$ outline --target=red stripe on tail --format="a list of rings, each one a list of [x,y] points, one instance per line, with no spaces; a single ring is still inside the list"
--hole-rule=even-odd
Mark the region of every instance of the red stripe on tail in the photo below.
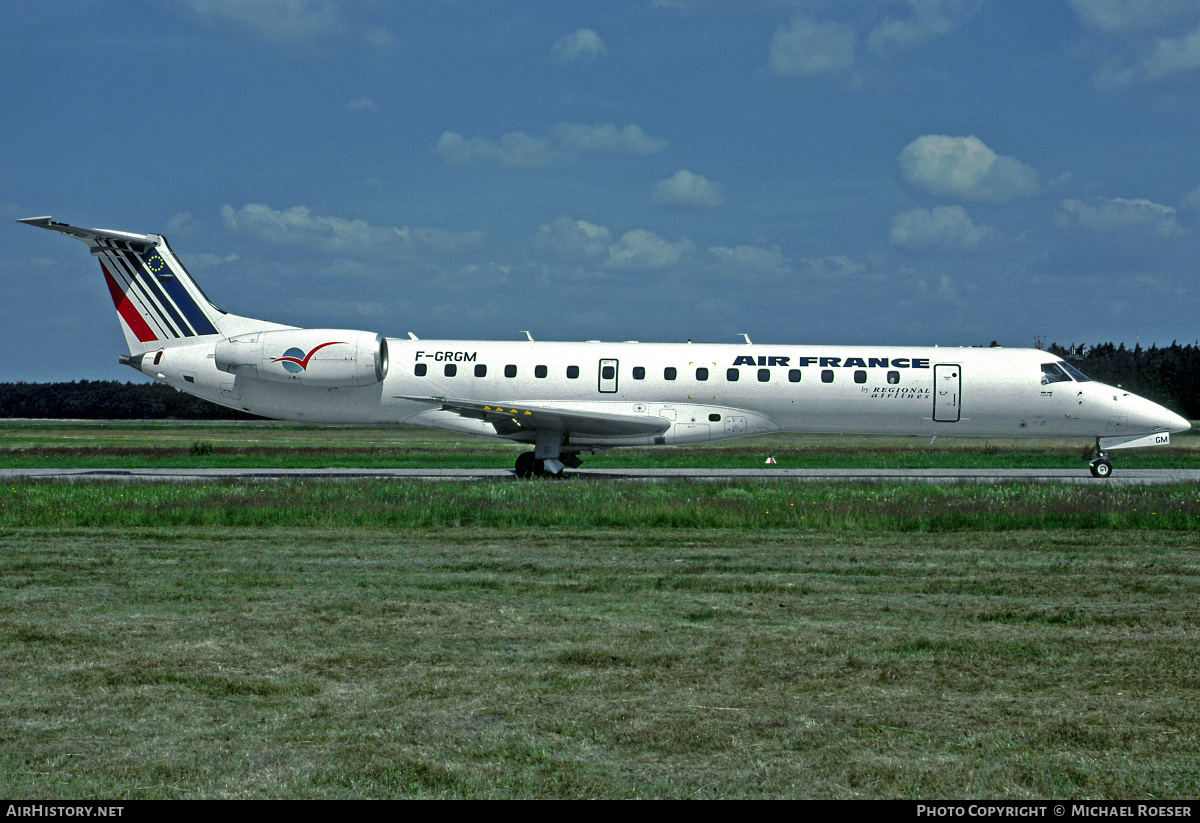
[[[102,262],[101,267],[116,309],[140,342],[150,342],[158,339],[132,303],[122,291]]]

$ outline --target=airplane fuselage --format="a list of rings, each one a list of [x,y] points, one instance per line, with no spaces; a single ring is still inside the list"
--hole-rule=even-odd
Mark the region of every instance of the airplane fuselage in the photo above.
[[[368,386],[328,387],[254,379],[215,368],[212,343],[167,349],[156,367],[148,358],[141,370],[182,390],[231,407],[277,419],[326,424],[385,424],[415,426],[532,442],[528,430],[502,435],[489,423],[431,405],[439,397],[471,401],[508,412],[520,423],[522,406],[557,406],[580,412],[643,417],[668,424],[661,433],[571,435],[570,446],[591,447],[694,443],[772,432],[981,436],[1107,437],[1169,431],[1161,407],[1116,387],[1068,379],[1045,383],[1041,366],[1059,361],[1043,351],[995,348],[886,347],[513,341],[446,341],[387,338],[388,370],[382,381]]]

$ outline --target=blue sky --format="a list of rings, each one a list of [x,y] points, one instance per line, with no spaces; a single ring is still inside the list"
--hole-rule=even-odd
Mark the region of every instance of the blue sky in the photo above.
[[[1200,306],[1200,7],[1196,0],[879,0],[559,2],[282,0],[63,1],[0,7],[0,318],[1,380],[140,379],[116,361],[124,342],[98,267],[78,241],[11,222],[40,214],[78,225],[163,234],[215,303],[232,312],[304,326],[354,328],[427,338],[580,339],[737,342],[744,331],[757,343],[1031,346],[1035,342],[1194,343]]]

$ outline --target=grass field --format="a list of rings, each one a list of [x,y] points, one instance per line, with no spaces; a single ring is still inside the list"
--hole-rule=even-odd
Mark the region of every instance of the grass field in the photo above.
[[[1193,798],[1200,795],[1200,490],[1195,486],[1126,486],[540,482],[407,483],[382,481],[158,484],[22,482],[0,490],[0,795],[27,798],[338,797],[636,797]],[[131,428],[121,436],[155,440],[162,432]],[[278,435],[285,443],[319,434],[302,429]],[[22,448],[58,448],[52,437]]]

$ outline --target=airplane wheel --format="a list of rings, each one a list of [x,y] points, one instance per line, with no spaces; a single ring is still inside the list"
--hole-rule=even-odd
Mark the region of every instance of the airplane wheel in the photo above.
[[[540,461],[536,461],[533,452],[524,452],[518,456],[515,466],[515,472],[518,477],[524,479],[528,479],[532,477],[535,472],[540,472]]]
[[[543,460],[534,460],[534,467],[533,476],[541,478],[561,479],[563,475],[562,469],[555,473],[545,469]]]
[[[1104,479],[1109,477],[1112,472],[1112,464],[1107,460],[1098,460],[1091,463],[1090,468],[1092,475],[1095,477]]]

